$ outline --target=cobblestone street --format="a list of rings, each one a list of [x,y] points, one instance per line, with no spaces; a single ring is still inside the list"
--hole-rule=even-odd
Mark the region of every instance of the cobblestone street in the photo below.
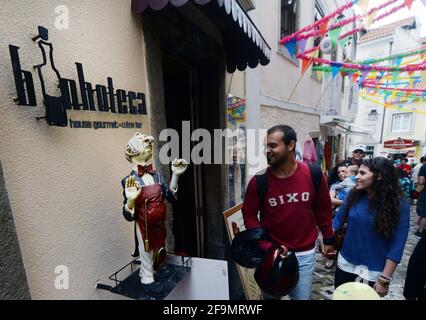
[[[395,272],[390,287],[388,296],[384,297],[385,300],[404,300],[403,294],[403,290],[407,266],[411,255],[419,239],[413,236],[417,229],[417,222],[418,218],[415,211],[416,207],[411,205],[411,218],[410,229],[402,260]],[[326,261],[321,254],[317,254],[317,267],[314,274],[313,293],[312,298],[315,300],[331,300],[334,289],[334,274],[335,268],[329,269],[331,270],[325,268],[325,263]]]

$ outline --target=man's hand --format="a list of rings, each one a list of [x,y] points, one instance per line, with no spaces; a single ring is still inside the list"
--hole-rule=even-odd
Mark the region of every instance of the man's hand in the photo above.
[[[188,164],[185,159],[175,159],[172,163],[172,172],[178,176],[179,176],[185,172],[188,166]]]
[[[324,245],[323,250],[323,256],[331,260],[335,260],[337,255],[337,251],[335,249],[333,245]]]
[[[280,245],[280,247],[282,250],[281,255],[280,253],[281,258],[285,258],[288,253],[288,251],[289,251],[287,247],[283,245]]]

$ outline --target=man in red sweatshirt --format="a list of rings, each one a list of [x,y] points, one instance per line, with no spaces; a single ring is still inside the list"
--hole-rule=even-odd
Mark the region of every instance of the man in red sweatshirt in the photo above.
[[[297,136],[294,130],[290,126],[280,125],[267,130],[267,138],[266,153],[269,166],[266,171],[268,187],[263,206],[260,204],[255,177],[250,180],[246,192],[242,210],[245,226],[248,229],[263,227],[268,230],[273,243],[281,245],[285,254],[289,251],[295,252],[299,265],[299,280],[297,285],[289,295],[292,300],[309,300],[311,297],[313,273],[315,268],[315,244],[318,236],[317,225],[323,236],[324,240],[324,255],[328,256],[334,252],[333,244],[334,238],[332,227],[332,210],[326,178],[322,175],[322,181],[317,193],[311,179],[309,166],[295,160],[295,151]],[[261,248],[265,250],[272,246],[271,242],[260,242]],[[261,220],[258,219],[258,210],[263,207],[263,214]]]

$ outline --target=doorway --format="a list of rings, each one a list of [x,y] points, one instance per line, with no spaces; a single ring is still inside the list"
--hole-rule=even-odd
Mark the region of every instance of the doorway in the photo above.
[[[188,139],[188,135],[182,137],[182,121],[191,121],[191,134],[195,129],[202,128],[208,130],[212,138],[215,130],[223,128],[225,120],[225,53],[222,45],[196,23],[190,13],[170,6],[158,12],[144,12],[143,20],[144,34],[147,47],[148,71],[151,88],[151,104],[154,109],[152,126],[156,135],[164,128],[175,129],[180,135],[180,157],[183,157],[182,146],[182,139]],[[220,164],[206,164],[196,165],[190,164],[187,170],[179,179],[178,201],[173,207],[173,226],[168,225],[173,230],[175,252],[180,252],[195,257],[221,259],[226,257],[225,247],[229,240],[224,226],[223,211],[223,186],[224,172]],[[191,142],[191,148],[199,143]],[[213,158],[213,143],[211,153]]]
[[[188,168],[185,173],[179,179],[179,187],[178,198],[176,202],[173,206],[173,232],[175,239],[175,252],[191,256],[201,256],[202,253],[199,247],[202,245],[200,230],[198,230],[197,208],[202,207],[197,195],[198,192],[202,192],[202,186],[197,183],[198,174],[194,165],[190,163],[190,159],[186,159],[189,164]],[[193,104],[193,99],[194,93],[191,88],[194,76],[194,69],[187,65],[168,55],[162,54],[165,110],[167,128],[176,130],[179,134],[180,138],[180,151],[184,143],[183,139],[188,139],[182,135],[182,121],[189,121],[194,125],[195,115]],[[182,158],[182,151],[180,155]]]

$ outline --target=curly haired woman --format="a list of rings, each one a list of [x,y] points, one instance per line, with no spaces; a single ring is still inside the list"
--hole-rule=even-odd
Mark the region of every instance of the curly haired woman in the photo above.
[[[356,178],[356,186],[348,195],[333,221],[333,230],[338,230],[346,222],[347,228],[343,246],[338,256],[335,278],[335,288],[346,282],[352,282],[360,279],[372,286],[381,297],[387,295],[390,282],[393,274],[402,257],[403,252],[409,229],[409,216],[410,208],[408,203],[403,199],[397,173],[391,161],[384,158],[365,159]]]

